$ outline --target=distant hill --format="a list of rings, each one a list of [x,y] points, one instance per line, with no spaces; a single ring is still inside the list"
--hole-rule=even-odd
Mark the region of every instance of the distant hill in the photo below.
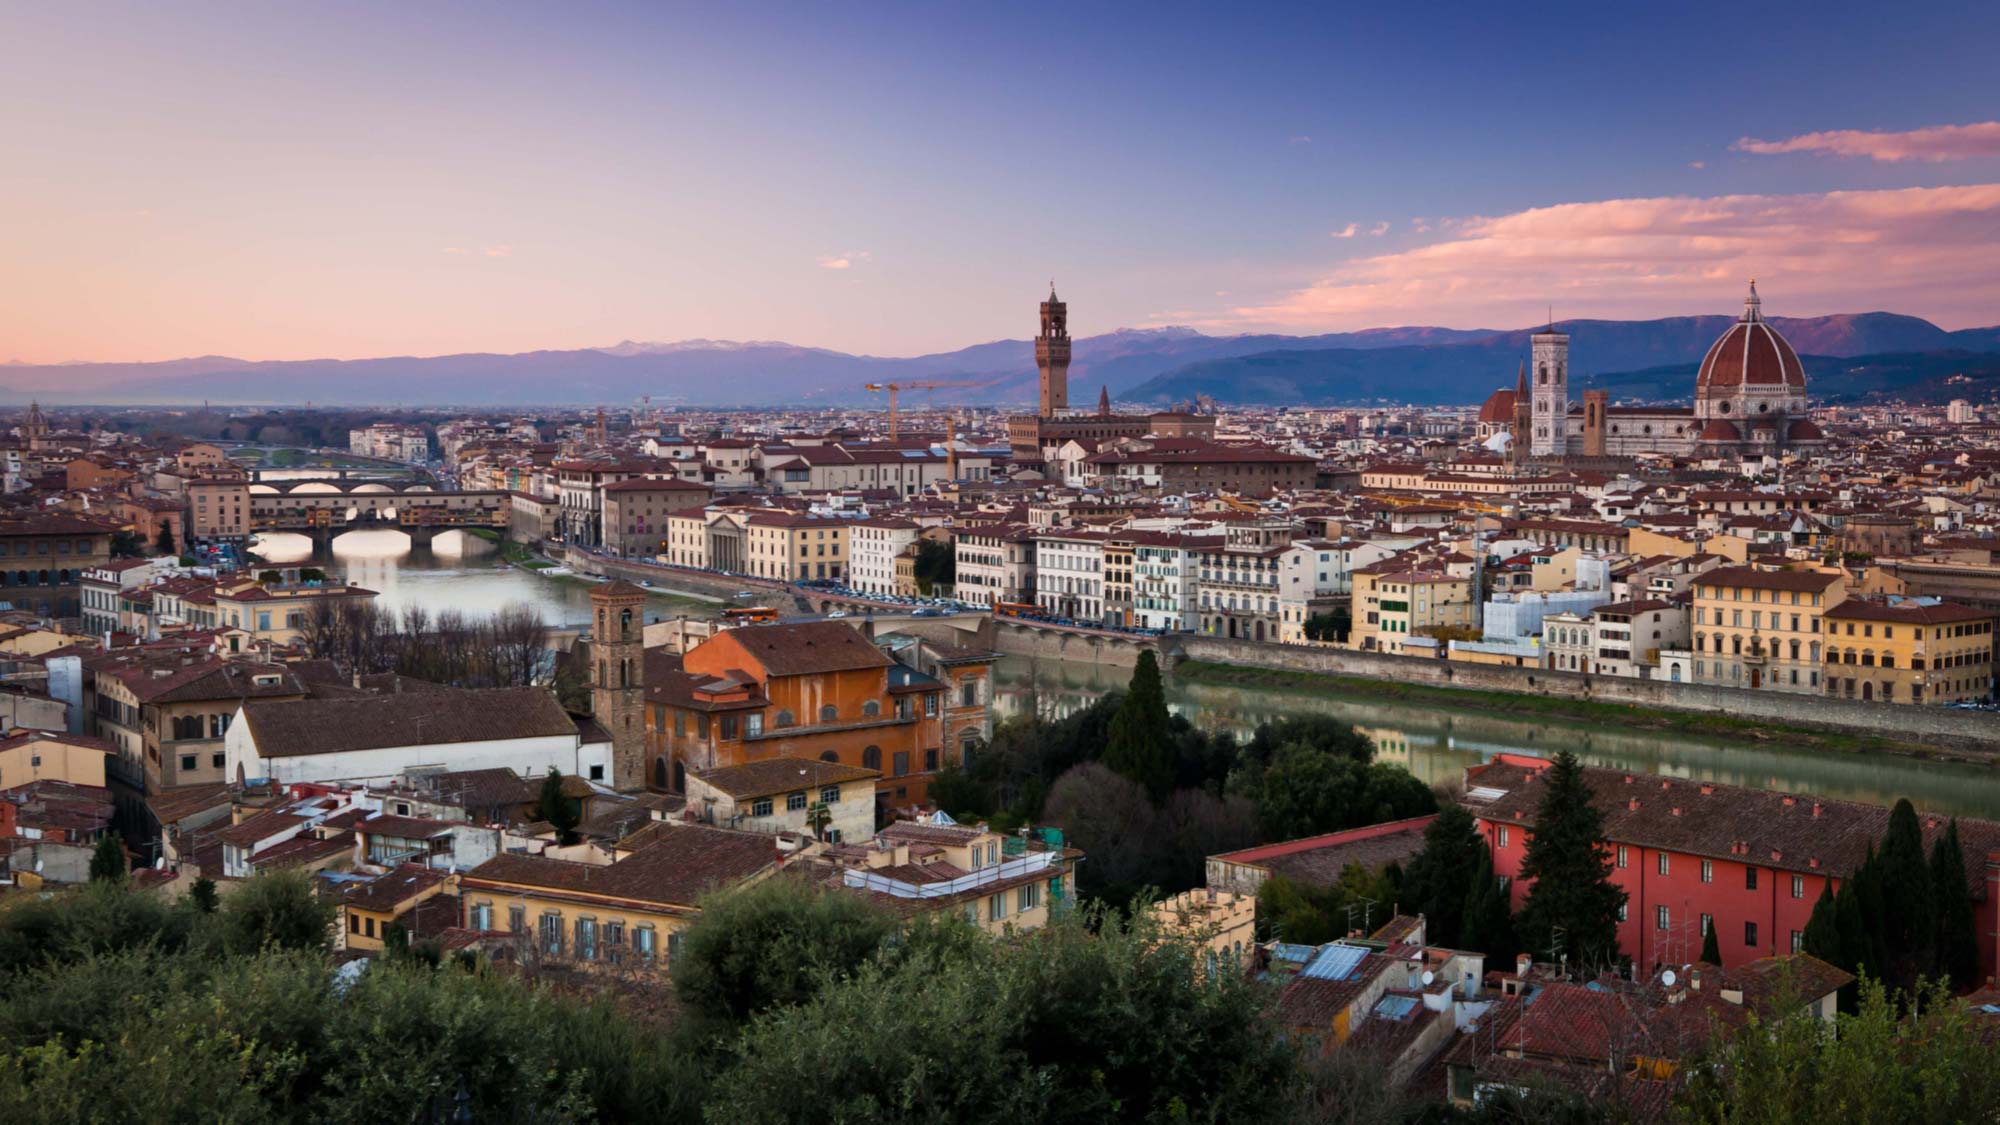
[[[650,394],[656,403],[759,406],[807,406],[880,402],[863,383],[933,379],[975,383],[977,387],[906,393],[905,402],[1027,403],[1034,399],[1037,378],[1031,340],[1001,340],[916,358],[878,358],[774,341],[625,341],[607,348],[516,353],[264,362],[205,356],[158,363],[0,364],[0,399],[57,403],[279,403],[465,405],[625,403]],[[1072,401],[1088,405],[1105,385],[1117,399],[1165,404],[1207,394],[1222,402],[1245,404],[1353,404],[1377,400],[1445,404],[1475,402],[1511,380],[1532,332],[1411,326],[1312,336],[1258,335],[1212,336],[1187,328],[1127,329],[1075,340],[1071,377]],[[1694,362],[1734,318],[1711,315],[1646,321],[1569,321],[1577,384],[1597,371],[1636,375]],[[1802,353],[1833,357],[2000,351],[2000,327],[1949,333],[1926,321],[1888,312],[1773,320]]]
[[[1382,401],[1427,404],[1479,403],[1495,389],[1511,386],[1535,328],[1494,334],[1468,342],[1370,349],[1298,347],[1201,361],[1162,374],[1129,390],[1129,399],[1166,404],[1206,394],[1223,403],[1353,405]],[[1572,387],[1605,384],[1616,377],[1630,380],[1629,394],[1683,399],[1690,393],[1694,366],[1735,317],[1709,316],[1640,321],[1574,320],[1558,324],[1571,335]],[[1811,318],[1770,318],[1800,353],[1837,357],[1982,348],[1989,335],[2000,352],[2000,331],[1986,328],[1951,334],[1922,319],[1887,313],[1870,313]]]

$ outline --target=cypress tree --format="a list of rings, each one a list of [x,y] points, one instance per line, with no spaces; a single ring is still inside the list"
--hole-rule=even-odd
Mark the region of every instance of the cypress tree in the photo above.
[[[1429,942],[1453,948],[1460,939],[1478,858],[1488,850],[1471,813],[1455,802],[1448,802],[1425,831],[1424,847],[1412,860],[1403,878],[1403,900],[1407,908],[1422,913],[1426,919],[1426,930]],[[1489,874],[1491,862],[1487,854]]]
[[[1909,990],[1934,971],[1938,917],[1930,863],[1926,858],[1919,819],[1910,801],[1901,798],[1893,808],[1878,857],[1883,911],[1881,925],[1884,979],[1897,988]]]
[[[560,844],[567,846],[576,843],[578,838],[575,830],[580,820],[579,811],[575,803],[564,797],[562,790],[562,776],[559,770],[552,767],[547,773],[539,795],[538,816],[557,831]]]
[[[91,882],[110,881],[122,881],[129,874],[129,866],[120,839],[113,833],[107,832],[100,836],[89,862],[89,878]]]
[[[1708,964],[1720,967],[1722,962],[1717,935],[1717,927],[1711,923],[1706,930],[1700,955],[1700,960]]]
[[[1518,950],[1507,892],[1501,888],[1493,869],[1490,853],[1482,846],[1475,855],[1465,901],[1461,909],[1462,924],[1455,948],[1485,953],[1489,965],[1498,965],[1511,960]]]
[[[1842,945],[1836,898],[1832,889],[1832,880],[1826,880],[1802,936],[1801,946],[1802,951],[1830,964],[1851,971],[1852,967]]]
[[[1858,878],[1850,878],[1836,895],[1834,913],[1839,945],[1843,959],[1836,965],[1858,976],[1865,974],[1877,980],[1880,976],[1879,960],[1871,950],[1868,928],[1862,916],[1861,896]],[[1852,1014],[1857,1010],[1859,990],[1857,982],[1842,989],[1839,999],[1840,1011]]]
[[[1574,753],[1564,749],[1541,775],[1543,790],[1519,875],[1532,883],[1515,924],[1519,938],[1535,951],[1553,950],[1559,929],[1561,948],[1572,964],[1603,966],[1619,961],[1618,914],[1628,895],[1612,881],[1614,858],[1604,844],[1601,813],[1592,805],[1580,762]]]
[[[1881,866],[1872,839],[1867,846],[1863,863],[1854,873],[1846,890],[1852,890],[1852,922],[1843,917],[1843,945],[1858,966],[1864,967],[1870,976],[1883,980],[1885,971],[1885,945],[1883,927],[1883,895],[1881,887]]]
[[[1961,989],[1973,986],[1979,980],[1979,959],[1974,908],[1967,879],[1965,861],[1955,817],[1933,847],[1930,863],[1931,876],[1936,902],[1935,972],[1949,978],[1951,985]]]
[[[1145,787],[1156,804],[1162,802],[1172,789],[1175,773],[1175,755],[1164,692],[1157,661],[1151,649],[1142,650],[1127,691],[1109,725],[1102,761],[1110,768]]]

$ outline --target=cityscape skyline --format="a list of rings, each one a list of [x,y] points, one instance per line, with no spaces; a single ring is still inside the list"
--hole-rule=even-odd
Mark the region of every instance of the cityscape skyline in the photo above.
[[[1451,13],[1420,47],[1433,65],[1414,78],[1402,53],[1415,33],[1394,16],[1266,9],[1220,25],[1192,11],[943,13],[892,5],[857,11],[715,11],[606,5],[578,13],[519,8],[459,14],[386,8],[147,10],[23,10],[14,17],[27,51],[5,78],[0,116],[20,155],[0,200],[16,216],[0,281],[0,362],[145,361],[215,353],[267,360],[605,347],[622,340],[777,340],[868,355],[904,357],[1018,336],[1017,301],[1048,278],[1094,298],[1077,334],[1181,324],[1209,332],[1324,332],[1413,325],[1515,330],[1544,317],[1633,319],[1706,313],[1751,275],[1783,289],[1790,316],[1894,310],[1954,329],[1990,324],[2000,277],[2000,124],[1961,81],[1996,21],[1991,12],[1916,12],[1884,29],[1860,8],[1763,21],[1784,52],[1713,52],[1714,29],[1742,16],[1731,7],[1522,21],[1473,10]]]

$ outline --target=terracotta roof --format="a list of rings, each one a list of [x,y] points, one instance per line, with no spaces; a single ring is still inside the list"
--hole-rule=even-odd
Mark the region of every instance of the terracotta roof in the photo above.
[[[555,892],[623,899],[652,904],[692,907],[709,891],[745,880],[777,864],[779,857],[774,836],[691,825],[673,827],[655,834],[651,843],[629,856],[610,865],[593,865],[534,856],[502,855],[483,863],[463,878],[467,889],[503,883]]]
[[[780,757],[690,774],[712,788],[737,798],[766,796],[880,777],[880,771],[813,759]]]
[[[854,627],[838,621],[815,621],[756,625],[729,630],[721,635],[732,639],[760,662],[769,676],[817,675],[832,672],[888,667],[894,662]]]
[[[1717,567],[1696,578],[1694,585],[1698,587],[1735,587],[1782,591],[1823,592],[1842,580],[1842,575],[1815,571],[1795,570],[1766,570],[1745,566]]]
[[[337,699],[246,703],[243,714],[261,756],[265,759],[358,750],[553,736],[575,737],[575,725],[551,691],[532,687],[430,692]]]
[[[1943,602],[1924,604],[1908,601],[1896,603],[1869,598],[1849,598],[1822,615],[1827,619],[1932,625],[1991,620],[1996,615],[1991,611],[1955,603]]]

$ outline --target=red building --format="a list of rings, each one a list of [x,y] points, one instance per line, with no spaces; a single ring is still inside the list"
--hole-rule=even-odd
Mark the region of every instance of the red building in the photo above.
[[[1830,881],[1835,890],[1886,832],[1889,810],[1880,806],[1601,768],[1583,770],[1595,806],[1603,813],[1606,846],[1615,856],[1614,880],[1629,896],[1619,933],[1620,949],[1642,967],[1695,962],[1708,926],[1717,927],[1719,950],[1726,965],[1739,965],[1763,956],[1796,952],[1821,889]],[[1466,798],[1492,851],[1496,873],[1508,880],[1513,904],[1518,910],[1528,890],[1517,878],[1543,790],[1538,778],[1552,763],[1546,759],[1504,753],[1488,764],[1467,768]],[[1962,818],[1957,821],[1975,908],[1983,977],[1995,974],[1995,932],[2000,929],[2000,823]],[[1947,817],[1922,815],[1926,853],[1946,827]]]

